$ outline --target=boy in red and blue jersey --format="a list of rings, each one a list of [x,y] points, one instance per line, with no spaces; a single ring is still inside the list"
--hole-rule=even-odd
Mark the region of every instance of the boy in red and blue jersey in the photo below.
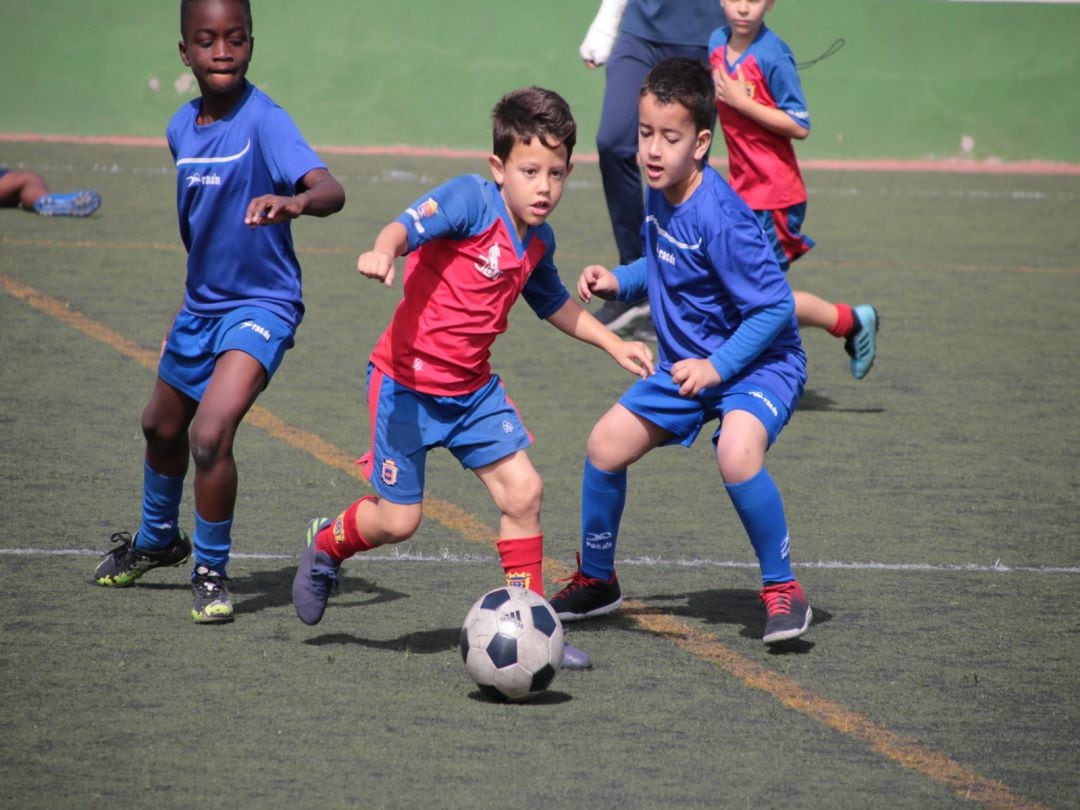
[[[774,0],[720,0],[728,22],[711,33],[708,49],[717,93],[717,107],[728,154],[730,185],[757,214],[785,273],[792,262],[812,249],[814,241],[800,231],[806,212],[807,194],[792,142],[808,137],[811,123],[794,56],[787,44],[764,24],[764,15],[774,6]],[[799,325],[821,328],[845,340],[845,348],[851,358],[851,372],[858,380],[866,376],[875,360],[878,313],[868,303],[852,307],[845,303],[832,303],[808,292],[795,291],[796,311]]]
[[[373,448],[361,461],[377,495],[360,498],[334,520],[314,519],[308,527],[303,556],[293,584],[294,607],[307,625],[320,622],[342,561],[361,551],[410,539],[421,521],[426,455],[435,447],[444,447],[483,481],[501,512],[498,549],[507,584],[528,587],[543,596],[543,536],[539,525],[543,482],[525,452],[533,441],[489,362],[493,340],[507,329],[509,312],[520,295],[536,314],[570,336],[606,350],[623,368],[641,376],[652,372],[652,353],[643,343],[622,341],[570,298],[554,263],[555,239],[547,219],[559,202],[570,170],[577,128],[567,103],[555,92],[534,87],[507,94],[493,110],[493,153],[489,159],[493,182],[472,174],[453,179],[424,195],[379,233],[373,249],[358,258],[358,272],[391,286],[396,276],[395,258],[406,255],[403,298],[370,357],[367,385]],[[583,654],[568,647],[564,666],[582,666]]]

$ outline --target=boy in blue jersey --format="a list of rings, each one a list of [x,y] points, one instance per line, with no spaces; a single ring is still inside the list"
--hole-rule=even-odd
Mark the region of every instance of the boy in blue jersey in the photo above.
[[[810,250],[815,242],[800,231],[806,212],[807,194],[792,142],[808,137],[811,123],[794,56],[785,42],[763,24],[775,0],[720,0],[729,24],[714,29],[709,39],[709,56],[717,91],[717,106],[729,159],[729,181],[733,189],[752,207],[770,240],[782,269],[786,272],[791,263]],[[820,328],[845,341],[852,375],[858,380],[866,376],[874,362],[879,321],[877,310],[867,303],[854,307],[842,302],[833,303],[805,291],[795,291],[796,313],[799,325]]]
[[[596,141],[603,188],[620,264],[628,264],[642,255],[641,231],[644,218],[642,178],[637,159],[637,123],[638,93],[646,73],[664,58],[676,56],[706,59],[708,33],[723,23],[724,17],[716,0],[603,0],[578,51],[588,68],[604,67],[605,81],[601,115]],[[606,300],[595,315],[613,331],[631,330],[639,321],[647,320],[649,309],[648,300],[633,301]]]
[[[550,602],[564,621],[612,613],[623,601],[613,562],[627,489],[627,467],[653,448],[668,444],[691,445],[706,421],[721,419],[713,438],[719,468],[727,492],[749,536],[761,568],[761,599],[766,607],[765,644],[772,644],[801,636],[809,626],[812,613],[804,591],[792,574],[787,526],[780,493],[764,466],[765,454],[787,422],[804,388],[807,363],[795,321],[793,294],[752,211],[703,160],[709,148],[715,112],[714,86],[707,65],[695,59],[671,58],[651,69],[641,89],[639,108],[639,157],[646,179],[645,257],[611,271],[598,265],[585,268],[577,282],[580,297],[632,300],[647,291],[658,341],[657,373],[634,384],[594,427],[588,441],[582,488],[582,549],[576,574]]]
[[[486,486],[501,514],[497,546],[506,584],[528,587],[543,597],[541,509],[543,482],[526,453],[533,440],[490,365],[491,348],[498,335],[507,330],[509,312],[520,296],[538,316],[573,338],[603,349],[624,369],[643,376],[652,372],[652,352],[645,344],[620,340],[570,297],[555,267],[555,237],[547,220],[561,199],[570,171],[577,126],[565,99],[549,90],[533,87],[508,93],[492,110],[493,148],[489,163],[493,181],[471,174],[452,179],[423,195],[379,233],[371,250],[358,257],[358,272],[390,286],[396,277],[395,260],[406,255],[402,300],[370,356],[367,391],[373,448],[361,460],[375,493],[356,500],[333,520],[319,517],[309,523],[302,557],[292,585],[296,615],[308,625],[321,621],[345,559],[376,547],[408,540],[421,525],[427,454],[439,446],[447,449]],[[587,668],[588,656],[568,644],[563,667]]]
[[[177,168],[178,226],[188,254],[185,297],[164,338],[155,388],[141,418],[146,444],[141,522],[134,536],[121,532],[112,537],[119,544],[96,566],[95,581],[102,586],[126,587],[151,568],[182,564],[192,553],[192,542],[178,526],[179,507],[190,456],[194,462],[195,525],[192,618],[199,623],[231,622],[234,614],[226,579],[238,475],[231,447],[240,421],[272,378],[303,316],[299,267],[293,247],[289,221],[301,215],[328,216],[344,206],[345,191],[306,142],[287,113],[245,78],[252,54],[252,20],[248,0],[181,0],[179,52],[199,84],[201,96],[180,108],[167,127],[167,141]]]

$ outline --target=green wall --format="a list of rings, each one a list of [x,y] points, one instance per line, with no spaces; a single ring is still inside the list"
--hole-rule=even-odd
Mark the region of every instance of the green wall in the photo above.
[[[1080,162],[1080,4],[948,2],[944,0],[779,0],[768,22],[791,44],[800,62],[813,58],[841,36],[847,44],[833,56],[805,70],[803,77],[815,132],[798,148],[803,158],[940,158],[960,155],[962,136],[972,137],[974,158],[1036,159]],[[478,0],[371,2],[363,0],[253,0],[256,47],[250,77],[290,110],[311,142],[322,145],[411,145],[488,149],[488,112],[507,89],[533,83],[556,88],[568,98],[580,121],[582,150],[592,151],[604,75],[585,69],[576,50],[599,0],[489,1]],[[175,0],[0,0],[0,131],[58,134],[161,136],[169,115],[194,91],[177,92],[173,83],[189,75],[177,56],[178,4]]]

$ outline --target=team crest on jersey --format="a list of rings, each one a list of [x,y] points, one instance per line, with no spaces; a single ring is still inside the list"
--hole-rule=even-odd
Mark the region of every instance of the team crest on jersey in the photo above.
[[[499,262],[501,252],[498,244],[490,246],[487,257],[481,262],[474,263],[474,266],[482,275],[491,280],[497,279],[501,274]]]
[[[388,486],[393,486],[397,483],[399,469],[395,461],[391,459],[386,459],[382,465],[381,474],[381,481]]]
[[[414,208],[407,209],[406,213],[412,217],[416,231],[421,234],[426,233],[420,220],[432,216],[438,212],[438,205],[437,201],[430,197]]]

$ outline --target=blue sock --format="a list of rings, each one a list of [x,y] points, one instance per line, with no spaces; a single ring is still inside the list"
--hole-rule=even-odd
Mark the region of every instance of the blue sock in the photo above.
[[[195,518],[195,532],[193,540],[195,567],[204,566],[225,577],[231,545],[231,533],[232,519],[216,523],[207,522],[196,513]]]
[[[778,489],[764,467],[754,477],[742,483],[725,486],[748,535],[759,561],[763,582],[786,582],[795,579],[791,569],[789,554],[789,536],[781,497]]]
[[[610,579],[614,572],[615,552],[620,521],[626,501],[627,483],[626,469],[615,473],[599,470],[587,458],[584,467],[582,486],[582,548],[581,571],[587,576],[599,579]]]
[[[178,531],[179,508],[183,492],[184,476],[172,477],[157,474],[144,460],[144,484],[141,523],[137,531],[136,547],[149,551],[160,550],[168,546]]]

